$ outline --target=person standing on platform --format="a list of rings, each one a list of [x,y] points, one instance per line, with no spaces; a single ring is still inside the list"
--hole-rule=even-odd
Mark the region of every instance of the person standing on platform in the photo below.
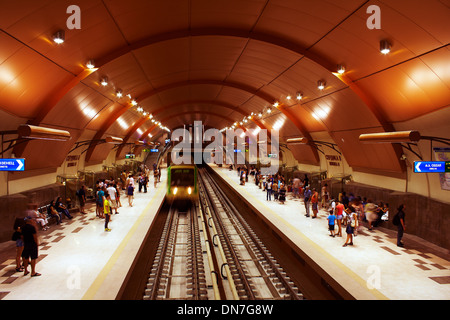
[[[305,216],[308,217],[310,216],[310,206],[311,196],[312,194],[309,185],[307,185],[305,186],[304,197],[304,203],[306,211],[306,212]]]
[[[348,245],[353,245],[353,237],[354,231],[357,226],[358,219],[357,218],[355,210],[353,206],[350,206],[347,208],[349,212],[347,218],[347,223],[346,228],[347,238],[345,244],[342,246],[345,247]]]
[[[127,193],[129,205],[131,208],[133,205],[134,189],[134,187],[132,183],[129,183],[127,189]]]
[[[118,209],[116,193],[117,194],[116,188],[114,188],[113,184],[109,184],[107,190],[107,194],[109,194],[110,198],[111,208],[114,208],[115,212],[115,214],[119,214]]]
[[[316,218],[317,217],[318,209],[318,193],[314,187],[312,190],[311,202],[312,208],[313,213],[312,218]]]
[[[321,207],[324,208],[326,209],[324,210],[328,210],[328,205],[329,197],[328,188],[327,190],[328,184],[327,186],[326,182],[322,188],[321,193]]]
[[[266,198],[267,201],[271,201],[272,187],[273,182],[272,181],[270,178],[267,182],[266,191],[267,191]]]
[[[371,230],[372,230],[373,226],[372,223],[376,221],[377,217],[378,217],[376,213],[377,207],[373,202],[370,198],[364,208],[366,218],[369,223],[368,229]]]
[[[80,189],[78,190],[77,195],[79,200],[80,208],[80,213],[85,214],[86,214],[85,210],[86,196],[85,185],[82,185]]]
[[[154,170],[153,175],[154,173],[154,186],[156,189],[158,180],[159,172],[159,171],[157,167]]]
[[[336,216],[337,226],[338,230],[337,231],[336,236],[342,237],[342,231],[341,229],[343,217],[344,211],[344,206],[342,203],[338,202],[336,202],[335,212]]]
[[[329,212],[329,216],[327,217],[330,234],[331,237],[335,237],[335,224],[336,216],[334,214],[333,210],[330,210]]]
[[[25,220],[26,224],[21,228],[24,247],[22,252],[22,256],[24,267],[24,276],[29,275],[28,266],[30,263],[31,267],[31,277],[41,276],[41,274],[36,272],[35,268],[36,264],[36,261],[38,257],[38,240],[36,228],[33,224],[33,219],[30,217],[26,217]]]
[[[103,205],[105,220],[105,231],[110,231],[112,230],[108,228],[109,221],[110,223],[111,209],[110,195],[108,192],[105,196],[105,199]]]
[[[295,198],[299,198],[300,196],[299,192],[300,184],[301,181],[300,180],[298,177],[295,177],[293,180],[293,185],[292,183],[293,191],[293,197]]]
[[[405,211],[405,206],[406,205],[402,204],[398,207],[396,215],[394,216],[393,221],[394,225],[396,225],[398,230],[397,237],[397,246],[402,247],[404,247],[404,245],[401,241],[406,227],[405,220],[405,214],[404,209]]]

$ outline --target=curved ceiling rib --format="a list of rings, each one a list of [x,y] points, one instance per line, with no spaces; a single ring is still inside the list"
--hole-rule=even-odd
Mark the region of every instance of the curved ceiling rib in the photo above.
[[[100,58],[96,58],[97,68],[101,68],[104,65],[130,52],[159,42],[188,37],[207,36],[213,36],[236,37],[260,41],[284,48],[303,56],[313,61],[330,72],[335,73],[335,65],[323,57],[315,53],[310,51],[298,44],[282,38],[262,33],[239,29],[225,28],[201,28],[197,29],[182,30],[153,36],[136,42],[114,51]],[[357,84],[347,77],[340,79],[354,91],[365,103],[369,102],[369,109],[376,114],[376,117],[384,129],[391,126],[379,112],[377,112],[376,102],[359,88]],[[51,97],[52,104],[43,109],[38,120],[44,118],[46,113],[50,111],[63,96],[60,92],[55,92]],[[304,126],[300,127],[301,123],[301,119],[290,114],[286,115],[291,119],[296,119],[295,124],[305,137],[309,138],[309,132],[306,131]],[[67,88],[78,83],[87,76],[82,75],[88,71],[84,71],[63,88]],[[313,146],[311,149],[315,155],[317,162],[319,161],[319,157]],[[257,90],[254,94],[260,96],[265,94]],[[393,146],[398,154],[402,151]],[[400,166],[405,165],[399,160]],[[209,83],[217,81],[209,80]],[[172,84],[168,86],[173,86],[177,84]],[[286,112],[282,108],[281,112]]]
[[[165,110],[173,108],[179,106],[193,104],[204,104],[215,105],[229,109],[233,111],[235,111],[245,116],[248,114],[240,108],[226,102],[221,101],[205,100],[197,100],[193,99],[195,100],[187,100],[178,102],[165,106],[163,106],[153,111],[151,111],[152,115],[156,116],[157,115],[161,112]]]
[[[136,100],[140,101],[144,100],[152,96],[162,92],[168,90],[184,86],[193,85],[215,85],[229,87],[234,88],[245,91],[260,98],[265,101],[269,104],[272,105],[277,99],[274,97],[248,85],[239,83],[229,82],[214,80],[202,79],[204,80],[198,80],[186,81],[175,83],[170,84],[151,90],[140,95]],[[291,113],[287,110],[280,108],[279,110],[287,116],[294,124],[304,137],[308,138],[309,141],[314,141],[311,137],[309,132],[305,128],[305,126],[300,119]],[[314,156],[317,162],[319,161],[319,156],[317,151],[315,147],[311,145],[310,149]],[[259,122],[259,127],[263,124]],[[262,128],[267,129],[265,126]]]

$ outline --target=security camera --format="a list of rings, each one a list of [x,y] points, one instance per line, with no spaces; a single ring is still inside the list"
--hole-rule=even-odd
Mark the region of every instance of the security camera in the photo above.
[[[400,160],[404,160],[403,161],[407,160],[407,158],[405,154],[402,154],[400,158]]]

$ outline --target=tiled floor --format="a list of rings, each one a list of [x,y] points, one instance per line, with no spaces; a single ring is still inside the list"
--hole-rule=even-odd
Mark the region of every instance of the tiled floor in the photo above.
[[[126,196],[122,193],[121,201],[122,205],[118,215],[113,215],[109,224],[111,232],[104,232],[104,220],[96,217],[94,204],[89,204],[86,216],[76,212],[72,220],[65,219],[61,225],[52,225],[48,231],[38,231],[40,242],[36,271],[43,274],[39,277],[24,276],[22,272],[15,272],[15,243],[11,241],[0,244],[0,299],[10,300],[35,299],[74,300],[89,299],[114,299],[145,236],[154,217],[163,201],[165,193],[164,177],[155,189],[152,182],[148,193],[135,192],[134,206],[129,208]]]
[[[396,247],[396,232],[381,228],[370,231],[363,227],[354,240],[354,246],[342,247],[346,234],[344,229],[342,238],[328,236],[326,212],[320,211],[317,219],[305,218],[303,202],[288,195],[286,203],[282,205],[274,201],[265,201],[265,194],[252,183],[240,186],[235,172],[224,169],[214,168],[227,181],[317,263],[359,299],[450,299],[450,260],[448,250],[433,245],[419,238],[406,234],[404,238],[405,248]],[[152,186],[147,194],[137,192],[134,206],[130,208],[124,195],[119,215],[113,215],[110,225],[111,233],[104,232],[102,219],[97,218],[92,210],[86,215],[76,214],[73,220],[64,222],[61,226],[52,226],[50,230],[39,232],[41,241],[37,270],[43,276],[34,278],[15,272],[15,247],[12,241],[0,243],[0,300],[36,299],[73,300],[114,299],[149,227],[164,198],[164,187],[165,173],[156,191]]]
[[[256,187],[251,176],[245,186],[240,186],[236,172],[223,168],[213,167],[226,181],[295,243],[337,280],[356,296],[363,299],[450,299],[450,255],[448,249],[438,247],[424,240],[406,233],[403,239],[406,247],[402,248],[396,246],[396,232],[388,229],[380,227],[369,230],[364,226],[360,227],[358,234],[354,239],[354,246],[342,247],[346,237],[345,228],[342,232],[343,237],[330,238],[327,226],[327,212],[320,210],[317,219],[306,218],[303,200],[295,199],[288,192],[286,204],[281,204],[275,201],[267,201],[265,192]]]

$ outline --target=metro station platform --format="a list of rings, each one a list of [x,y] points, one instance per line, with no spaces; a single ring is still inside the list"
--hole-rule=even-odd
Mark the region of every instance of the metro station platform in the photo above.
[[[396,233],[380,227],[369,232],[364,226],[354,241],[354,246],[342,247],[346,236],[344,229],[342,238],[329,236],[325,211],[320,211],[317,219],[306,218],[303,202],[288,195],[285,204],[266,200],[266,193],[257,188],[250,177],[245,186],[240,186],[236,171],[212,166],[214,170],[269,220],[281,230],[298,246],[357,299],[366,300],[446,300],[450,299],[450,260],[448,250],[433,245],[421,239],[405,234],[404,238],[405,248],[396,247]],[[151,178],[148,193],[135,192],[134,206],[129,208],[126,195],[122,192],[120,214],[113,216],[109,225],[111,232],[104,232],[104,220],[95,217],[94,203],[86,215],[77,213],[72,220],[65,219],[61,226],[52,225],[48,231],[39,231],[40,247],[36,270],[43,275],[36,277],[24,276],[22,272],[15,272],[15,243],[11,241],[0,244],[0,300],[115,300],[143,240],[155,216],[164,201],[166,173],[163,168],[161,181],[155,189]]]
[[[42,274],[38,277],[23,276],[23,272],[15,272],[15,242],[11,241],[0,244],[0,299],[5,300],[111,300],[115,299],[154,218],[164,201],[166,176],[163,168],[160,182],[155,189],[151,177],[147,193],[139,193],[136,187],[133,206],[129,206],[125,190],[121,192],[121,206],[118,210],[119,214],[112,214],[109,226],[111,232],[104,232],[104,219],[97,218],[95,212],[95,202],[86,207],[88,213],[84,215],[79,213],[75,214],[72,220],[64,219],[61,225],[52,225],[48,231],[38,231],[40,243],[36,271]]]
[[[342,237],[329,237],[327,214],[324,210],[319,210],[318,217],[314,219],[305,217],[306,210],[302,199],[293,199],[291,193],[287,194],[286,201],[283,205],[277,201],[266,201],[266,192],[260,189],[255,185],[253,177],[249,176],[249,181],[243,186],[239,184],[239,178],[236,171],[211,165],[214,170],[222,177],[255,208],[302,250],[354,297],[359,300],[450,300],[450,255],[448,249],[438,247],[424,240],[406,233],[403,238],[404,248],[397,247],[396,242],[397,232],[379,226],[370,231],[363,225],[353,240],[354,246],[343,247],[346,237],[345,227],[342,231]]]

